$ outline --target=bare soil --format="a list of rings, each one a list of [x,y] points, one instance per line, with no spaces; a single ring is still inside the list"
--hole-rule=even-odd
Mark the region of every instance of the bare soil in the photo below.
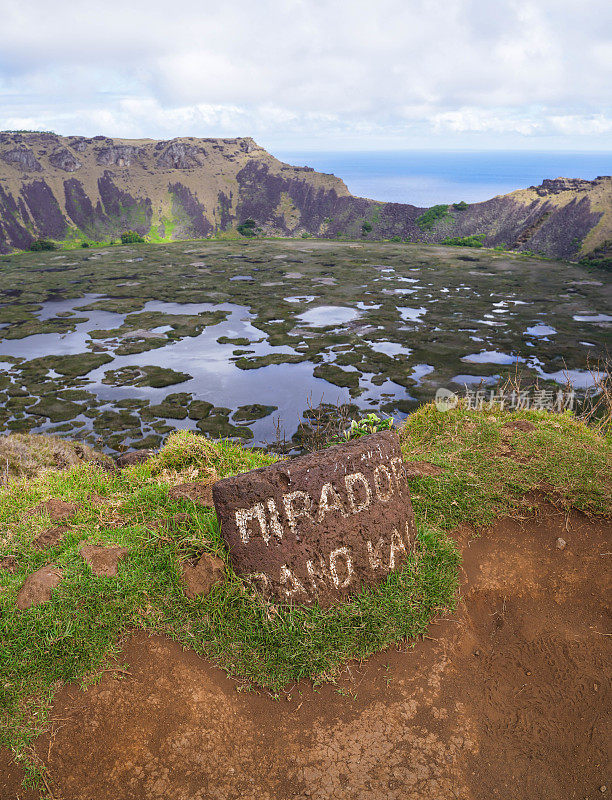
[[[431,625],[428,637],[411,648],[386,651],[345,669],[337,684],[314,688],[308,681],[289,688],[280,702],[262,692],[248,692],[201,657],[160,636],[132,635],[123,646],[126,672],[108,671],[98,684],[86,690],[70,684],[56,694],[49,733],[36,740],[36,752],[47,767],[49,786],[56,800],[234,800],[287,800],[296,798],[354,800],[561,800],[602,798],[612,794],[606,719],[610,709],[610,637],[607,630],[611,523],[542,505],[538,518],[522,521],[503,519],[476,540],[468,529],[456,532],[463,551],[463,586],[458,612]],[[21,772],[0,753],[0,798],[30,800],[38,794],[20,789]],[[568,542],[562,551],[555,546],[559,536]]]

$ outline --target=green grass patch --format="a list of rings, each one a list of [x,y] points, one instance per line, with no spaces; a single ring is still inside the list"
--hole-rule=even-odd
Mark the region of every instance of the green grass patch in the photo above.
[[[415,222],[421,230],[431,230],[439,220],[449,216],[448,205],[435,205],[416,218]]]

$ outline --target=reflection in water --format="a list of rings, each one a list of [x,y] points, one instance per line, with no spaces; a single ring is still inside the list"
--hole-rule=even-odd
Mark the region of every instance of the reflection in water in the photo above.
[[[314,327],[325,327],[335,325],[344,324],[358,318],[359,314],[358,311],[352,308],[340,306],[317,306],[297,316],[301,322]]]
[[[529,327],[525,330],[525,334],[528,334],[534,336],[546,336],[553,335],[557,333],[556,329],[550,326],[543,324],[536,324],[536,325]]]

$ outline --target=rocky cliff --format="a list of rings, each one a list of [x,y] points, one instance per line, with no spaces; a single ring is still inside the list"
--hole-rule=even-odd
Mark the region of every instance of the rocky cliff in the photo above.
[[[250,217],[269,235],[298,236],[305,233],[322,237],[361,236],[435,242],[450,237],[484,234],[486,244],[533,251],[554,257],[575,258],[604,247],[612,237],[612,177],[602,177],[592,181],[561,178],[466,207],[452,205],[427,228],[419,219],[427,209],[406,204],[386,203],[352,196],[341,178],[282,163],[249,138],[227,139],[178,138],[168,141],[111,139],[107,137],[60,136],[49,133],[0,133],[0,253],[29,247],[35,238],[43,236],[62,241],[79,240],[109,241],[130,228],[154,241],[210,236],[230,229]]]

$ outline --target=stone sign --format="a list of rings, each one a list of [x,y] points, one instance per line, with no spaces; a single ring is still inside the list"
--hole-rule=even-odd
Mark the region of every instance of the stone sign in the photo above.
[[[389,572],[399,568],[413,549],[415,542],[415,524],[398,437],[391,430],[359,438],[351,442],[221,480],[213,485],[213,497],[223,537],[229,548],[232,565],[237,573],[254,581],[267,597],[278,602],[309,605],[317,601],[325,607],[356,592],[362,587],[378,584]]]

